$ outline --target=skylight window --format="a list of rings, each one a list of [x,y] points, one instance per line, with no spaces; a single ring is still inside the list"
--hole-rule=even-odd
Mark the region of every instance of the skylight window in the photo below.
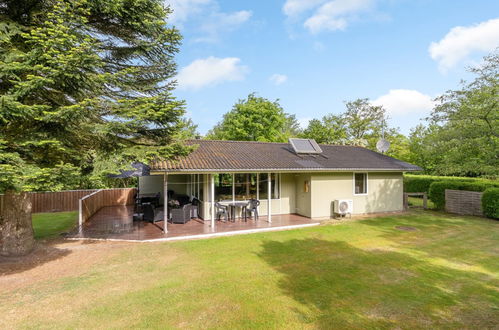
[[[314,139],[304,139],[290,138],[289,141],[294,150],[297,154],[318,154],[323,153],[321,149]]]

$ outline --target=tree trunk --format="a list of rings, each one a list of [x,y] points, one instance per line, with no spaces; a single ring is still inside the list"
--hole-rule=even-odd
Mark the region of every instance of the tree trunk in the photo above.
[[[0,255],[5,256],[20,256],[25,255],[31,252],[35,244],[31,213],[31,200],[29,194],[25,193],[16,194],[8,191],[4,196],[0,196]]]

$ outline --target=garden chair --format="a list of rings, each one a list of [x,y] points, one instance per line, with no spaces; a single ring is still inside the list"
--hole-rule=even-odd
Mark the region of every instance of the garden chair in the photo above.
[[[181,207],[182,208],[171,209],[171,222],[173,223],[180,224],[184,224],[191,220],[191,212],[192,204],[186,204]]]
[[[201,204],[201,202],[198,198],[194,197],[195,198],[192,198],[191,214],[191,218],[199,218],[199,208]]]
[[[143,215],[142,219],[144,220],[142,221],[153,222],[154,222],[155,218],[155,209],[153,204],[149,203],[142,203],[141,207],[142,209]]]
[[[228,206],[220,204],[221,203],[217,202],[215,204],[216,215],[216,219],[219,220],[223,217],[225,218],[224,222],[228,222],[229,218],[229,210]]]
[[[254,214],[254,219],[257,220],[258,220],[258,206],[260,205],[260,201],[255,199],[250,199],[247,207],[246,208],[246,215],[250,214],[249,215],[251,218]]]

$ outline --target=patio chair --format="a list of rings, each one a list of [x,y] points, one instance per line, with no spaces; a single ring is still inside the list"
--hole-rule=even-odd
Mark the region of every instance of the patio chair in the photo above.
[[[174,197],[175,193],[173,190],[167,190],[167,195],[168,199],[170,199]]]
[[[246,208],[246,215],[250,214],[248,215],[251,217],[252,217],[254,213],[254,219],[257,220],[258,220],[258,206],[260,205],[260,201],[256,199],[250,199],[247,207]]]
[[[143,221],[152,222],[154,222],[155,218],[155,210],[154,205],[153,205],[150,203],[142,203],[142,207],[143,217],[142,216]]]
[[[134,197],[134,212],[138,214],[138,213],[142,213],[142,206],[140,198],[139,199],[138,194],[135,194]]]
[[[158,192],[155,197],[153,202],[156,208],[157,207],[162,203],[160,203],[161,199],[161,194],[162,193]]]
[[[191,210],[192,204],[186,204],[179,208],[175,209],[171,209],[171,222],[173,223],[180,224],[184,224],[191,220]]]
[[[174,196],[178,201],[180,204],[180,206],[182,206],[190,203],[191,198],[187,195],[182,194],[178,194]]]
[[[191,218],[199,218],[199,207],[201,203],[201,202],[198,198],[194,197],[195,198],[192,198],[191,214]]]
[[[221,203],[217,202],[215,203],[216,219],[220,221],[223,216],[225,218],[224,222],[228,222],[229,218],[229,210],[228,206],[220,204]]]

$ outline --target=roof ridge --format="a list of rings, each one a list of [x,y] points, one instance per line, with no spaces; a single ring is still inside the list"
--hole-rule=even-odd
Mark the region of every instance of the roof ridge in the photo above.
[[[361,148],[369,150],[371,150],[366,148],[366,147],[354,145],[337,144],[335,144],[319,143],[319,146],[333,146],[338,147],[336,146],[345,147],[350,147]]]
[[[232,140],[210,139],[188,139],[185,141],[193,142],[197,142],[201,141],[206,142],[213,142],[234,143],[236,144],[239,143],[264,144],[273,144],[290,145],[290,143],[288,142],[278,142],[256,141],[250,141]],[[350,147],[355,148],[359,148],[369,150],[371,150],[367,148],[362,146],[354,145],[334,144],[322,143],[318,143],[319,146]]]
[[[188,139],[187,141],[193,142],[197,142],[201,141],[206,142],[214,142],[233,143],[243,143],[262,144],[280,144],[289,145],[289,143],[287,142],[276,142],[256,141],[246,141],[226,140],[217,140],[197,139]]]

